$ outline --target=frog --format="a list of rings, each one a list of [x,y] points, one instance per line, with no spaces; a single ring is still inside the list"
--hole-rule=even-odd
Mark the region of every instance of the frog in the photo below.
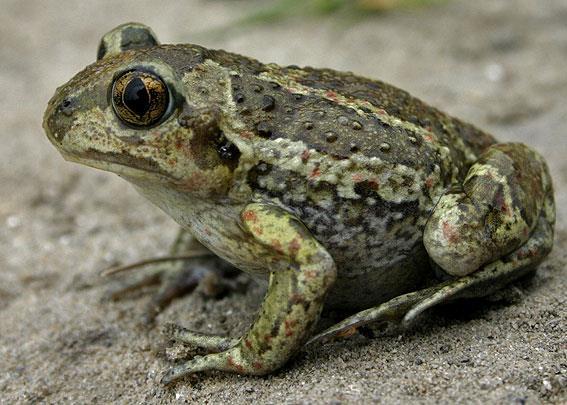
[[[553,247],[555,208],[552,180],[544,157],[523,143],[499,142],[492,135],[431,106],[403,90],[384,82],[330,69],[266,64],[245,56],[191,44],[161,44],[151,28],[139,23],[127,23],[110,30],[99,43],[97,60],[57,89],[46,110],[43,125],[48,138],[66,160],[118,174],[183,228],[173,250],[202,271],[218,267],[242,271],[268,286],[256,318],[241,338],[211,335],[168,323],[163,329],[171,339],[206,352],[167,369],[160,380],[167,385],[192,374],[213,370],[258,376],[276,372],[308,345],[350,335],[374,322],[410,326],[425,310],[455,300],[484,297],[525,276],[532,275]],[[180,283],[177,269],[160,278],[157,305],[162,305]],[[317,329],[323,310],[338,310],[349,314],[331,327]]]

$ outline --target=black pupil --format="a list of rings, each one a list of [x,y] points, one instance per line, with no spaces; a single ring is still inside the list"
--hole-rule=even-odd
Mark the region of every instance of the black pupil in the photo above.
[[[138,78],[133,78],[127,85],[124,91],[123,96],[123,101],[126,107],[138,116],[142,116],[149,110],[150,106],[150,96],[142,79]]]

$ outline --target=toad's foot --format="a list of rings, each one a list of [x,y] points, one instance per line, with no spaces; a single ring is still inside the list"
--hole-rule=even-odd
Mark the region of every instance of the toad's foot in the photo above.
[[[175,299],[191,292],[201,285],[204,294],[211,297],[217,297],[229,290],[237,288],[237,282],[234,278],[240,271],[225,261],[215,256],[209,251],[195,242],[188,233],[182,230],[171,250],[171,257],[150,260],[108,271],[111,274],[144,267],[142,271],[137,270],[136,274],[118,283],[105,294],[105,298],[113,300],[121,299],[136,291],[149,286],[160,286],[157,292],[153,296],[145,311],[144,323],[152,324],[156,316]]]
[[[187,344],[193,347],[203,349],[210,352],[219,352],[227,350],[238,343],[239,339],[207,334],[193,331],[178,325],[172,323],[168,323],[164,325],[162,332],[164,335],[173,340]]]

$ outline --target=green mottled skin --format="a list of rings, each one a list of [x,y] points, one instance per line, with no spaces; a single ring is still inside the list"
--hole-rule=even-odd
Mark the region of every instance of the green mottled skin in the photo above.
[[[456,298],[482,296],[533,270],[551,250],[555,217],[552,187],[546,164],[538,154],[522,144],[499,144],[493,137],[418,100],[407,93],[385,83],[331,70],[267,65],[242,56],[192,45],[159,45],[148,27],[127,23],[103,37],[98,60],[57,91],[46,112],[44,126],[50,139],[66,159],[117,173],[177,221],[210,251],[242,270],[269,281],[269,288],[257,319],[242,339],[206,336],[170,325],[167,333],[175,338],[217,353],[194,359],[166,373],[164,383],[194,372],[214,369],[249,374],[266,374],[280,367],[307,342],[344,334],[358,325],[374,321],[393,320],[409,321],[434,304]],[[167,84],[172,101],[168,112],[156,126],[132,128],[124,124],[111,105],[109,92],[118,74],[139,69],[153,73]],[[362,311],[313,338],[312,334],[323,306]],[[219,152],[219,138],[237,152],[227,156]]]

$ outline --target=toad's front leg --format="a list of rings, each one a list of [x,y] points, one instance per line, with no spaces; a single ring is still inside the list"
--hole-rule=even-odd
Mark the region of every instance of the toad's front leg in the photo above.
[[[241,338],[234,346],[224,351],[196,358],[168,371],[161,381],[167,384],[194,372],[209,370],[223,370],[242,374],[261,375],[275,371],[288,361],[303,345],[310,336],[319,318],[325,297],[336,277],[336,266],[331,256],[299,221],[288,213],[276,207],[258,203],[247,205],[241,215],[243,228],[261,249],[269,252],[269,260],[272,264],[270,271],[269,286],[258,317],[246,335]],[[191,343],[203,347],[210,347],[210,337],[202,336],[203,343],[199,334],[193,334]]]

